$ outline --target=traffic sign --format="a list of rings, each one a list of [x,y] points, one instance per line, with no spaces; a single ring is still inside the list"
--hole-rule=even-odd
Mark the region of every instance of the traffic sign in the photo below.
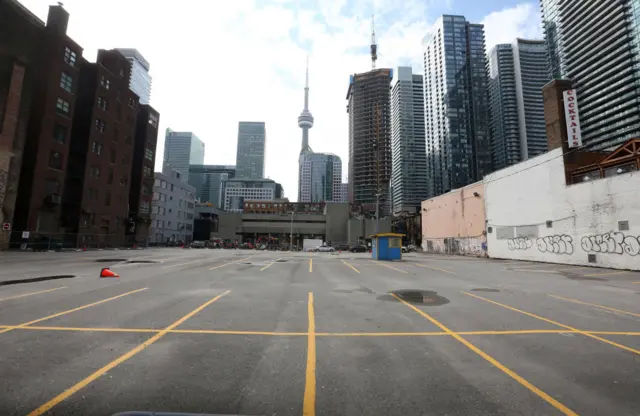
[[[9,223],[3,223],[2,226],[2,230],[6,231],[10,231],[11,229],[11,224]]]

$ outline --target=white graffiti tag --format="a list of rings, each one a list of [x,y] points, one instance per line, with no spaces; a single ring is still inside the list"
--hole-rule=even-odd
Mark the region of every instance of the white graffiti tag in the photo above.
[[[519,238],[509,239],[508,242],[508,248],[510,251],[519,250],[526,250],[532,247],[533,243],[529,238],[525,237],[523,238]]]
[[[572,237],[568,235],[553,235],[551,236],[543,237],[536,239],[537,246],[539,251],[543,253],[566,254],[573,254],[574,250]]]
[[[640,254],[640,237],[632,236],[626,236],[622,233],[612,231],[608,233],[590,236],[586,236],[581,239],[581,247],[586,252],[621,254],[619,255],[626,254],[633,256]]]

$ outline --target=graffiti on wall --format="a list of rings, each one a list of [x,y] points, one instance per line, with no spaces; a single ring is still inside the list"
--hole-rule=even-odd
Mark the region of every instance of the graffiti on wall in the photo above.
[[[636,256],[640,254],[640,236],[625,235],[625,234],[621,232],[611,231],[611,232],[596,235],[586,236],[581,239],[581,246],[584,251],[588,253],[597,253],[626,254],[633,256]]]
[[[523,237],[519,238],[515,238],[509,239],[508,240],[507,244],[510,251],[519,250],[526,250],[532,247],[533,246],[533,242],[527,237]]]
[[[562,235],[555,235],[538,238],[536,241],[538,250],[542,253],[565,254],[569,255],[574,253],[573,238],[568,235],[564,234]]]
[[[572,237],[568,235],[554,235],[537,238],[536,243],[537,249],[542,253],[565,254],[573,254],[574,250]],[[513,238],[508,240],[507,244],[510,251],[525,250],[531,249],[533,246],[533,241],[527,237],[522,237],[518,238]]]

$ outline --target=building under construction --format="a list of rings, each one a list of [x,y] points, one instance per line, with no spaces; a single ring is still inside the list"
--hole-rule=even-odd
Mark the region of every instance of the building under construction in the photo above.
[[[380,216],[388,216],[390,212],[389,187],[392,167],[391,152],[390,84],[392,77],[392,69],[375,69],[371,71],[351,76],[347,94],[349,119],[349,202],[363,205],[366,210],[375,210],[375,205],[379,196]]]

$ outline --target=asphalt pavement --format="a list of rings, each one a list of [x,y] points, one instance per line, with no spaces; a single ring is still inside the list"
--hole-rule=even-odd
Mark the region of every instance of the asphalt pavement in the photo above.
[[[142,411],[253,415],[604,415],[640,415],[640,273],[564,265],[416,254],[408,254],[400,262],[376,262],[366,254],[304,253],[166,248],[162,249],[52,253],[0,253],[0,415],[108,415],[128,411]],[[121,278],[98,278],[101,267],[111,267]]]

